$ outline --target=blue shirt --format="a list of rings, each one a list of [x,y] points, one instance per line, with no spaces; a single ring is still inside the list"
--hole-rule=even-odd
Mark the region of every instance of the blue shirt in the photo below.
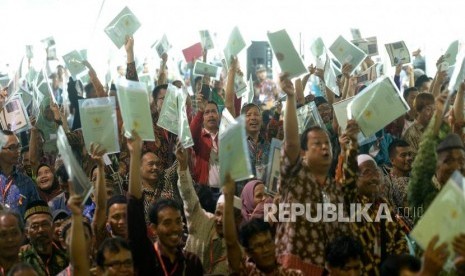
[[[30,202],[41,199],[40,198],[36,188],[36,185],[32,179],[24,174],[18,171],[16,167],[14,167],[9,179],[4,173],[0,171],[0,203],[5,206],[18,213],[23,217],[26,210],[26,207]]]

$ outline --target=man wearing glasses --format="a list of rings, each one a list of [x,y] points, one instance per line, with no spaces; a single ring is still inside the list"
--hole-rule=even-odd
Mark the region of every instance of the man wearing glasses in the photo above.
[[[18,139],[13,132],[6,130],[0,130],[0,143],[1,147],[0,154],[0,204],[24,216],[25,208],[29,202],[39,200],[39,196],[35,184],[32,179],[19,171],[16,167],[19,161],[19,157],[21,146]]]

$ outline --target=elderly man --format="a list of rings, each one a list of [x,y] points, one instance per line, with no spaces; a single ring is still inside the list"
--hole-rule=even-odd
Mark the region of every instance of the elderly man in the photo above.
[[[68,266],[68,255],[53,242],[52,216],[49,207],[45,201],[34,201],[29,204],[24,217],[26,224],[26,235],[30,242],[20,254],[21,261],[31,264],[40,275],[45,275],[49,276],[58,274]]]

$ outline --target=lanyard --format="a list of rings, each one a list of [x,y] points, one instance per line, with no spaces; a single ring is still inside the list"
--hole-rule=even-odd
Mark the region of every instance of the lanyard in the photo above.
[[[226,256],[223,256],[219,258],[215,261],[214,262],[213,251],[214,251],[213,244],[213,236],[210,240],[210,266],[211,266],[208,272],[210,274],[211,274],[213,270],[213,266],[222,261],[226,260]]]
[[[11,176],[7,179],[9,179],[7,184],[6,184],[5,188],[3,188],[1,189],[3,200],[3,204],[7,203],[6,202],[6,198],[8,194],[9,189],[10,189],[13,182],[13,178]]]
[[[178,262],[177,262],[172,270],[168,275],[168,273],[166,269],[165,265],[158,248],[158,243],[154,243],[154,248],[163,270],[165,276],[169,276],[173,275],[175,271],[176,271],[178,266]]]

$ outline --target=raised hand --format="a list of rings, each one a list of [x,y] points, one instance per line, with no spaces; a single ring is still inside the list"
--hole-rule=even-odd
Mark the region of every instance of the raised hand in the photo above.
[[[178,141],[176,145],[176,149],[175,153],[178,164],[180,170],[183,171],[187,170],[188,164],[188,155],[187,151],[182,145],[180,141]]]
[[[341,70],[344,77],[349,78],[350,78],[350,77],[353,67],[351,64],[345,63],[344,63]]]
[[[346,129],[344,133],[347,138],[353,143],[357,143],[358,139],[357,141],[358,134],[360,131],[360,130],[359,126],[355,120],[348,120]]]
[[[90,152],[89,152],[91,159],[95,161],[100,165],[104,165],[103,156],[106,152],[106,151],[100,144],[94,143],[92,142],[90,145]]]
[[[132,36],[126,36],[125,43],[125,49],[127,53],[133,53],[134,44],[134,40]]]
[[[142,148],[142,145],[143,141],[135,130],[133,130],[130,138],[127,138],[127,146],[129,151],[131,155],[137,152],[140,152]]]
[[[294,86],[288,77],[290,75],[287,73],[285,73],[280,76],[280,86],[282,90],[283,91],[285,92],[287,96],[294,96],[295,94],[295,90]]]
[[[80,215],[82,214],[82,210],[81,205],[83,201],[83,200],[82,196],[74,194],[72,194],[68,200],[67,205],[73,215]]]
[[[425,275],[438,275],[442,269],[449,255],[447,251],[447,245],[448,244],[444,243],[436,247],[439,237],[435,236],[429,243],[423,256],[423,264],[422,271],[424,271],[428,274]]]
[[[223,192],[226,196],[226,194],[233,195],[235,194],[235,190],[236,188],[234,180],[231,177],[229,173],[226,173],[224,186],[223,188]]]
[[[196,98],[197,106],[199,111],[204,112],[205,108],[205,100],[202,93],[200,92],[202,91],[196,91],[199,93],[196,93]]]

